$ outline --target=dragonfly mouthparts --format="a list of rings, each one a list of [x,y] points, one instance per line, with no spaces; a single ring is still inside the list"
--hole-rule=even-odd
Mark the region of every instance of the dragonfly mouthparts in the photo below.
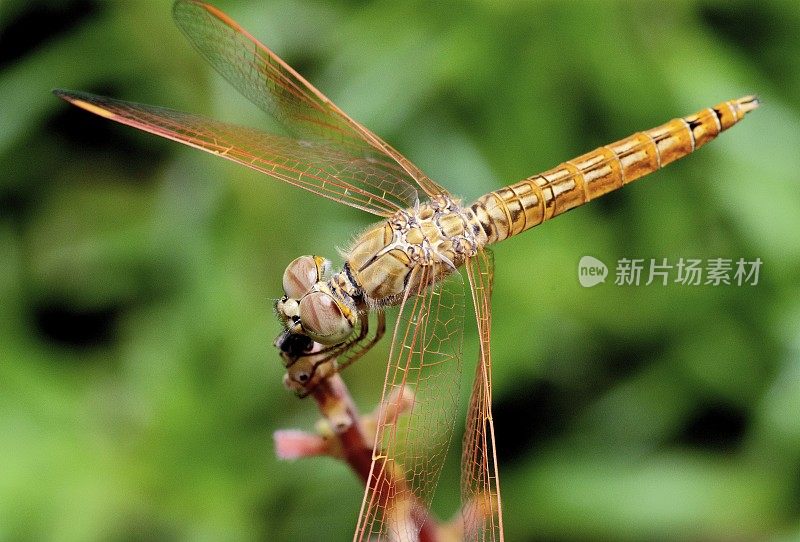
[[[313,345],[312,339],[306,335],[291,333],[289,331],[285,331],[279,335],[275,342],[275,345],[281,352],[293,357],[298,357],[309,352]]]

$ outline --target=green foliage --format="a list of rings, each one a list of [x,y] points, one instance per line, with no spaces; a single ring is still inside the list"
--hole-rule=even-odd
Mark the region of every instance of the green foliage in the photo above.
[[[700,152],[621,191],[498,246],[494,315],[495,404],[508,540],[788,540],[800,536],[800,295],[800,39],[800,9],[787,1],[743,2],[339,2],[230,0],[219,5],[355,117],[390,141],[442,184],[469,199],[604,144],[723,100],[756,92],[766,105]],[[271,344],[279,328],[271,310],[285,264],[300,254],[332,255],[372,219],[351,209],[324,201],[203,153],[110,123],[69,107],[49,94],[53,87],[87,90],[253,125],[272,125],[206,67],[171,22],[169,2],[15,1],[0,3],[0,410],[0,540],[346,540],[354,524],[363,489],[343,464],[324,458],[284,464],[274,458],[271,433],[283,427],[311,428],[318,414],[310,401],[298,401],[281,387],[282,368]],[[577,284],[577,261],[588,253],[612,265],[620,258],[762,258],[758,286],[615,286],[612,279],[590,290]],[[386,346],[344,375],[364,412],[375,406],[383,377]],[[442,477],[436,511],[447,518],[456,508],[458,467],[454,460]],[[465,375],[471,375],[476,352],[474,328],[466,331]]]

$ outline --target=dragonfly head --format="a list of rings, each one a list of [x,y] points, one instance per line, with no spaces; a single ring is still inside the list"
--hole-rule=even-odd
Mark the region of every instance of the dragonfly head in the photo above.
[[[336,295],[326,283],[330,268],[330,261],[318,256],[302,256],[289,263],[283,276],[284,295],[276,304],[276,312],[290,335],[305,335],[322,345],[332,345],[340,343],[353,333],[355,322],[355,315],[348,305]]]

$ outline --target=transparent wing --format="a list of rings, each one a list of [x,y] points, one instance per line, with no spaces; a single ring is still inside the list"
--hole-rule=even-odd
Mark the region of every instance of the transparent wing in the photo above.
[[[494,270],[493,255],[489,249],[483,249],[467,262],[466,269],[471,288],[480,342],[479,358],[467,418],[462,453],[462,494],[464,530],[463,540],[478,541],[503,541],[502,515],[492,410],[490,331],[491,327],[491,296]]]
[[[202,55],[242,94],[263,110],[273,115],[292,133],[304,138],[323,138],[341,145],[357,155],[368,157],[375,161],[376,167],[387,168],[397,177],[401,177],[395,170],[399,165],[405,181],[420,188],[430,196],[447,192],[430,179],[412,163],[376,135],[349,117],[318,90],[275,54],[218,9],[202,2],[187,0],[179,0],[174,3],[173,13],[176,23]],[[405,207],[413,206],[414,200],[405,202]]]
[[[426,290],[423,285],[409,287],[401,305],[394,331],[378,423],[372,466],[354,540],[405,540],[434,539],[420,532],[435,529],[435,521],[428,521],[427,512],[452,436],[458,403],[458,393],[461,368],[464,307],[464,291],[462,277],[458,273]],[[426,285],[435,271],[430,267],[418,267],[412,273],[410,284]],[[413,396],[412,408],[400,417],[395,415],[399,402],[408,401],[409,395]]]
[[[195,147],[244,165],[278,179],[316,194],[384,217],[409,206],[407,201],[416,199],[416,189],[385,168],[379,167],[369,158],[358,157],[333,144],[319,140],[300,140],[267,133],[165,108],[122,101],[80,92],[57,90],[56,95],[82,108],[106,118]]]

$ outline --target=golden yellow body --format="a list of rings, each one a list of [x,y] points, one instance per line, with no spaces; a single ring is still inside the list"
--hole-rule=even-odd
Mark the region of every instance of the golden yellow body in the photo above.
[[[484,245],[499,242],[634,181],[694,151],[742,119],[745,114],[758,106],[757,98],[749,96],[735,100],[727,101],[685,117],[674,119],[662,125],[599,148],[549,170],[485,195],[469,206],[462,207],[459,201],[446,196],[436,197],[418,206],[398,213],[364,232],[347,252],[346,263],[355,286],[374,305],[394,305],[408,287],[412,269],[419,265],[434,265],[437,272],[425,275],[435,280],[453,271]]]

